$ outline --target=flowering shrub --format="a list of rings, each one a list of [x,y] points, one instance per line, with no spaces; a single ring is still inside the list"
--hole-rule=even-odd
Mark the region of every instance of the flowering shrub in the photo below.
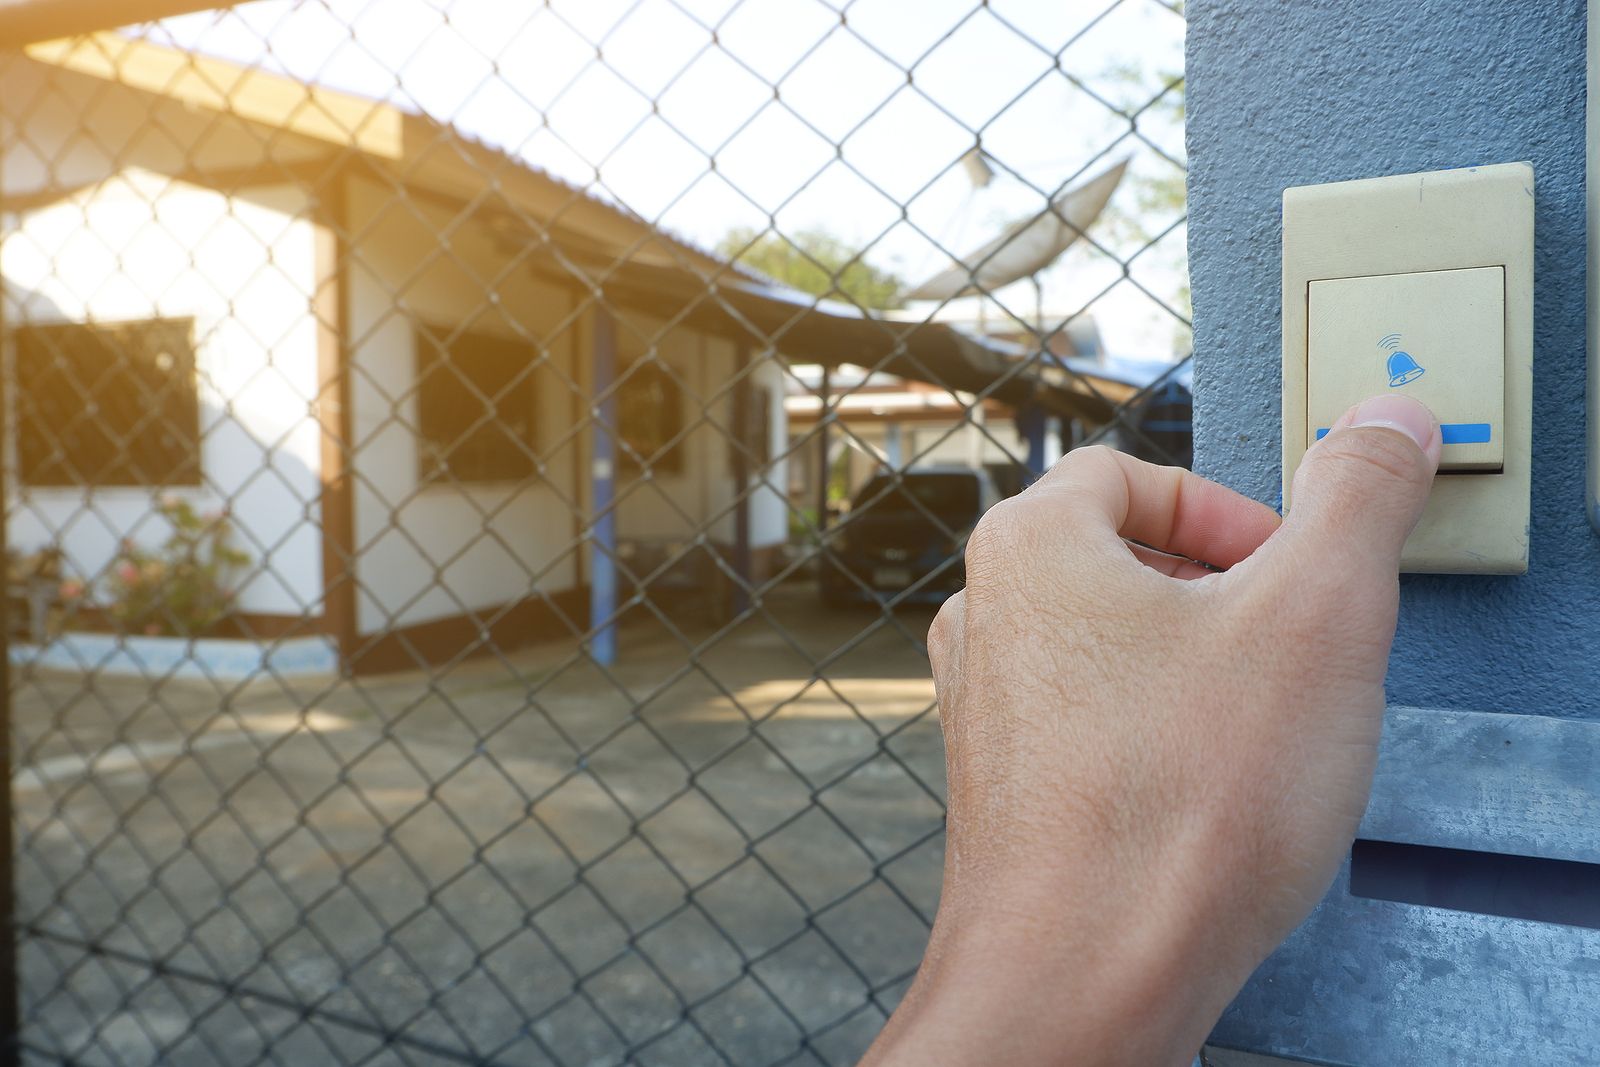
[[[233,545],[232,525],[224,513],[198,513],[189,502],[173,496],[163,497],[156,508],[174,531],[161,548],[151,551],[124,540],[107,576],[110,615],[125,631],[191,637],[201,635],[231,613],[234,595],[226,580],[230,572],[249,563],[251,557]]]

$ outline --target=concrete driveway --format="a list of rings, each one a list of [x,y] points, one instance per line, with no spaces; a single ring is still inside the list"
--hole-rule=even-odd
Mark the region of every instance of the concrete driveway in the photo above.
[[[827,613],[801,585],[768,597],[762,614],[725,633],[639,618],[622,630],[620,663],[604,673],[563,645],[548,645],[433,672],[320,683],[259,678],[241,685],[17,672],[13,680],[24,1040],[41,1054],[92,1064],[556,1064],[853,1063],[906,987],[936,904],[942,853],[942,755],[922,639],[932,611]]]

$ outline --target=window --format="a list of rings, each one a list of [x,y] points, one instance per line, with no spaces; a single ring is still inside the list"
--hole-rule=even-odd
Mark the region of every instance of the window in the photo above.
[[[532,477],[536,471],[535,455],[536,395],[530,365],[536,352],[529,343],[474,330],[454,334],[447,328],[421,328],[416,333],[419,427],[419,470],[421,482],[470,483],[517,481]]]
[[[659,364],[651,360],[641,360],[630,368],[617,390],[617,411],[618,429],[624,448],[619,449],[618,459],[622,465],[637,469],[641,460],[655,473],[679,473],[683,465],[683,442],[678,439],[683,427],[681,390],[676,380]]]
[[[44,487],[79,486],[164,486],[200,484],[199,407],[194,361],[193,322],[189,319],[158,319],[123,323],[59,324],[21,327],[16,331],[16,358],[19,474],[23,484]]]

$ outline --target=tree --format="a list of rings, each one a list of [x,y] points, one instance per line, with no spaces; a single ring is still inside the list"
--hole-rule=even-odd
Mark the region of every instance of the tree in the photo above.
[[[902,279],[865,261],[864,252],[854,250],[843,240],[819,228],[801,229],[790,235],[741,227],[729,231],[717,244],[717,251],[735,262],[804,292],[875,310],[899,306],[899,294],[904,287]]]

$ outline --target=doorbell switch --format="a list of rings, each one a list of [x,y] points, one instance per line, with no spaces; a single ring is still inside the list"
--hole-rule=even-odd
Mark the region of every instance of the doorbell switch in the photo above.
[[[1310,282],[1308,287],[1307,430],[1310,441],[1318,440],[1345,410],[1367,398],[1389,392],[1408,395],[1425,402],[1440,420],[1443,436],[1441,471],[1501,471],[1504,458],[1504,267],[1495,266]]]
[[[1346,409],[1368,397],[1393,393],[1413,396],[1428,405],[1442,423],[1442,464],[1421,522],[1404,548],[1403,571],[1518,574],[1527,570],[1531,456],[1534,181],[1531,164],[1514,163],[1287,189],[1283,201],[1283,504],[1291,511],[1293,476],[1301,460]]]

